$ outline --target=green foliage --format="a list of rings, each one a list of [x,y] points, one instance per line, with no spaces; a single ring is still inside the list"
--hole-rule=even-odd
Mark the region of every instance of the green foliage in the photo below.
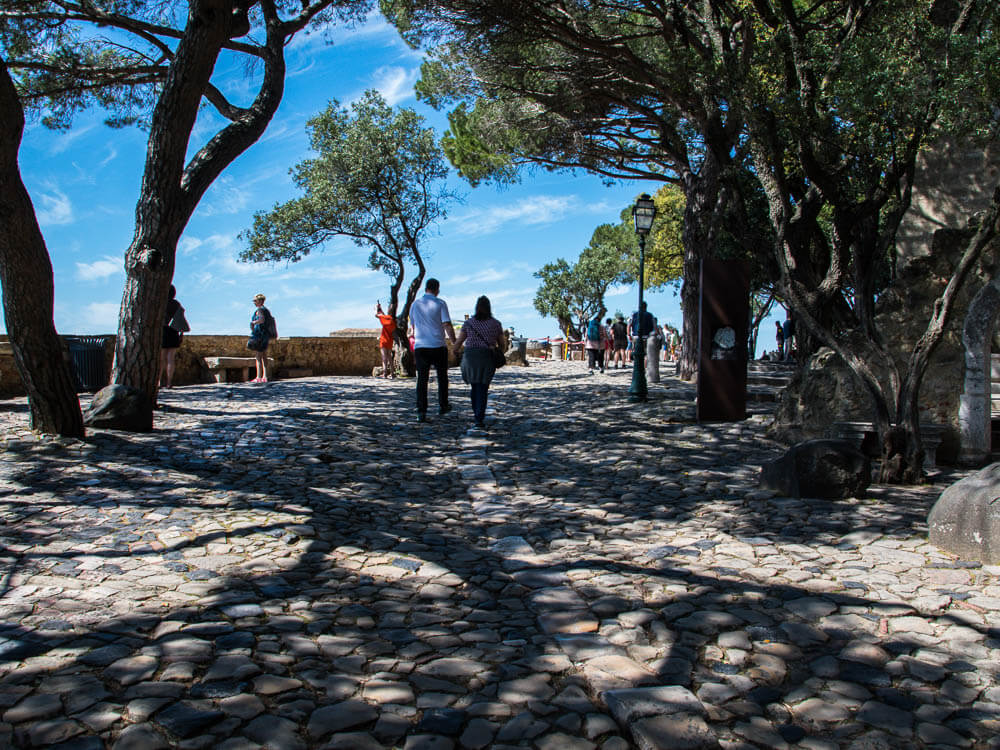
[[[395,275],[404,260],[420,260],[419,242],[429,226],[446,216],[446,204],[456,197],[442,186],[449,170],[431,128],[424,127],[424,120],[410,109],[392,110],[376,92],[370,91],[348,109],[333,101],[324,112],[308,121],[311,147],[318,155],[295,166],[291,172],[303,196],[273,207],[271,211],[255,213],[253,228],[240,236],[249,244],[239,257],[246,261],[297,261],[335,236],[349,237],[358,246],[371,249],[370,266]]]
[[[564,334],[577,338],[585,323],[595,316],[603,316],[606,311],[604,296],[611,285],[630,282],[627,234],[620,225],[604,224],[595,229],[588,247],[582,251],[576,263],[571,266],[562,258],[547,264],[534,274],[542,282],[536,293],[533,306],[544,316],[555,318]]]
[[[650,288],[659,287],[682,281],[684,256],[683,229],[686,201],[682,189],[673,185],[664,185],[653,196],[656,207],[656,217],[647,242],[645,266],[646,285]]]
[[[9,69],[27,115],[38,117],[47,128],[68,129],[76,113],[95,106],[108,111],[107,124],[116,128],[136,123],[147,125],[174,57],[178,39],[186,33],[192,3],[165,3],[158,0],[106,0],[100,3],[69,3],[52,0],[8,0],[0,17],[0,54]],[[351,22],[363,19],[374,0],[279,0],[274,4],[286,16],[285,33],[290,36],[307,24],[317,28],[336,20]],[[255,43],[242,44],[234,40],[228,46],[249,56],[260,56],[261,48]],[[262,36],[263,20],[257,3],[245,21]]]

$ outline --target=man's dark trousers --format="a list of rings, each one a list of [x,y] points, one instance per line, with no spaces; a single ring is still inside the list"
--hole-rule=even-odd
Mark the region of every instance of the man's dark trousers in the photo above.
[[[426,414],[428,406],[428,388],[430,368],[434,367],[437,373],[439,405],[442,410],[448,406],[448,347],[439,348],[415,348],[414,356],[417,373],[417,410],[419,414]]]

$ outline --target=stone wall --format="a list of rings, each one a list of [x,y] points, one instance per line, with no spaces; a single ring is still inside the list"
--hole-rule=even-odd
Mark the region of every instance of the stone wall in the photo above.
[[[824,347],[806,362],[780,397],[776,421],[777,431],[794,440],[826,436],[832,423],[847,421],[872,421],[871,400],[866,390],[838,356]],[[888,339],[901,378],[905,374],[911,347],[925,331],[934,303],[947,284],[953,268],[971,233],[958,230],[940,230],[934,234],[932,254],[913,258],[900,269],[898,277],[878,302],[877,328]],[[951,322],[932,358],[923,380],[920,397],[920,417],[923,422],[946,426],[936,457],[940,463],[955,463],[959,448],[959,398],[963,390],[966,358],[960,335],[971,299],[998,271],[998,253],[995,247],[984,258],[976,272],[968,278],[955,306]],[[1000,351],[995,342],[993,351]]]
[[[899,228],[896,238],[902,264],[912,257],[929,254],[934,233],[942,228],[965,229],[971,217],[987,208],[1000,173],[1000,143],[994,140],[985,145],[958,144],[944,139],[920,154],[916,163],[915,188],[910,206]]]
[[[314,375],[370,375],[374,367],[380,365],[377,337],[346,336],[342,337],[282,337],[272,342],[267,355],[275,362],[276,375],[279,379],[294,374],[295,369],[309,370]],[[209,356],[252,357],[254,353],[246,349],[246,335],[185,335],[181,346],[177,353],[174,385],[180,385],[213,382],[200,358]],[[24,396],[23,386],[13,364],[13,358],[5,335],[0,340],[0,397]],[[108,334],[105,338],[105,371],[110,378],[115,338]]]

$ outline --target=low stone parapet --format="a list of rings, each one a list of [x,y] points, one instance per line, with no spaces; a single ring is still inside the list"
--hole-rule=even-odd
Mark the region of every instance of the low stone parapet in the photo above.
[[[828,437],[846,440],[850,442],[871,458],[875,458],[881,455],[877,432],[872,422],[833,422],[828,429]],[[936,454],[947,426],[938,424],[920,424],[921,441],[924,449],[924,467],[937,467]]]
[[[377,337],[281,337],[272,341],[268,349],[269,375],[272,371],[280,378],[290,377],[340,375],[368,375],[381,362]],[[185,334],[176,355],[173,384],[179,386],[215,382],[215,376],[211,375],[203,360],[207,357],[246,358],[254,353],[246,348],[247,335],[203,335]],[[6,336],[0,335],[0,397],[6,398],[24,396],[26,392],[14,367]],[[115,334],[108,334],[105,339],[105,371],[110,379],[115,343]]]
[[[249,373],[250,368],[256,368],[256,359],[251,357],[214,357],[203,357],[202,360],[211,377],[217,382],[246,382],[250,380]],[[267,366],[269,373],[273,370],[274,360],[267,357]],[[234,374],[239,372],[239,378]]]

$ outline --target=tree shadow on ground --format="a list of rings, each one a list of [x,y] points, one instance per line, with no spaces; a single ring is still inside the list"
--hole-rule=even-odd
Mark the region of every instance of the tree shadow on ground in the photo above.
[[[979,664],[1000,646],[974,610],[931,609],[904,613],[877,599],[811,588],[812,571],[803,584],[758,582],[734,569],[698,565],[711,538],[663,545],[662,527],[695,521],[735,538],[758,522],[774,544],[803,545],[829,541],[795,517],[817,509],[786,504],[787,521],[776,534],[768,508],[736,505],[737,486],[723,499],[726,476],[703,474],[687,485],[681,478],[705,451],[683,445],[702,433],[691,432],[664,446],[644,420],[618,415],[617,437],[667,453],[651,467],[624,448],[616,468],[592,459],[618,404],[582,430],[565,414],[537,413],[545,398],[518,372],[493,389],[501,411],[525,416],[512,425],[502,413],[487,450],[503,496],[519,517],[498,523],[475,514],[457,472],[459,451],[479,446],[451,416],[425,429],[408,423],[412,385],[375,390],[364,380],[281,383],[282,406],[271,406],[254,390],[233,388],[226,407],[168,414],[173,428],[146,436],[97,433],[85,445],[88,455],[40,445],[6,455],[3,540],[10,554],[0,655],[6,662],[0,694],[11,745],[99,747],[141,737],[194,747],[240,737],[279,747],[320,747],[339,734],[348,747],[401,745],[406,735],[457,736],[479,718],[492,722],[493,745],[532,745],[557,734],[628,737],[626,725],[599,727],[602,689],[666,683],[714,692],[707,720],[719,737],[744,737],[759,716],[777,732],[849,739],[872,733],[865,704],[926,706],[961,737],[981,739],[970,723],[996,720],[972,698],[950,654],[937,648],[958,627]],[[622,655],[632,671],[612,673],[579,639],[539,628],[532,572],[577,592],[600,623],[603,655]],[[518,566],[496,550],[496,539],[521,532],[545,559]],[[846,658],[843,650],[870,641],[892,657],[878,666]],[[915,617],[934,633],[879,630],[896,617]],[[843,710],[849,729],[827,727],[828,702]],[[116,613],[109,606],[122,591],[141,609]],[[904,538],[915,522],[902,514],[887,533]],[[840,701],[825,695],[848,683],[861,685]],[[533,430],[550,436],[537,447],[524,437]],[[533,509],[536,496],[546,501],[546,513]],[[980,681],[996,687],[995,669]],[[567,392],[574,402],[593,389]]]

